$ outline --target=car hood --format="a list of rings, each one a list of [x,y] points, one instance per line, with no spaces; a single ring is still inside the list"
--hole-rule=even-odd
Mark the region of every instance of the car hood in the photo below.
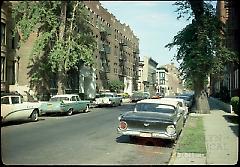
[[[167,114],[152,112],[129,112],[127,113],[122,116],[122,120],[132,120],[147,121],[145,120],[154,121],[159,121],[172,122],[174,119],[174,114]]]

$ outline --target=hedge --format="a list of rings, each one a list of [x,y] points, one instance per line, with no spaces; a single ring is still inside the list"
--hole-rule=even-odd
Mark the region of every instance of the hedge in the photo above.
[[[230,104],[232,105],[233,111],[237,114],[239,114],[239,97],[237,96],[235,96],[231,98],[231,100]]]

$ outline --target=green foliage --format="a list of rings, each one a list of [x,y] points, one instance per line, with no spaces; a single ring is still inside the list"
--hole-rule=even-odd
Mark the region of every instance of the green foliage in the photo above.
[[[30,68],[34,66],[35,72],[31,69],[30,77],[33,82],[39,81],[40,82],[48,80],[45,74],[55,73],[60,71],[65,74],[69,69],[79,69],[79,66],[83,63],[88,66],[93,65],[93,53],[96,47],[96,43],[87,22],[87,13],[81,1],[67,1],[67,6],[65,28],[63,34],[63,39],[60,38],[61,24],[63,21],[61,15],[62,1],[21,1],[13,5],[12,15],[14,19],[16,30],[21,36],[21,42],[25,42],[29,37],[31,33],[36,32],[38,37],[34,45],[30,59],[33,62],[44,60],[45,62],[40,63],[36,66],[30,64]],[[40,70],[42,73],[38,74]],[[43,83],[44,85],[50,83]]]
[[[234,112],[239,115],[239,97],[237,96],[235,96],[231,98],[231,102],[230,103],[232,106]]]
[[[114,80],[109,82],[109,87],[110,91],[117,92],[121,92],[119,91],[124,89],[124,83],[118,80]]]
[[[175,57],[178,62],[180,62],[180,72],[184,79],[189,78],[193,80],[195,77],[205,80],[209,74],[214,73],[221,73],[226,62],[232,62],[236,60],[236,55],[231,51],[222,45],[222,38],[221,29],[223,25],[218,19],[215,15],[212,6],[208,4],[204,3],[204,8],[205,12],[200,21],[193,19],[191,24],[188,25],[175,36],[174,37],[173,41],[165,46],[170,49],[176,46],[177,48],[177,53]],[[181,8],[178,10],[187,10],[189,13],[189,3],[179,2]],[[182,13],[187,13],[186,11]]]

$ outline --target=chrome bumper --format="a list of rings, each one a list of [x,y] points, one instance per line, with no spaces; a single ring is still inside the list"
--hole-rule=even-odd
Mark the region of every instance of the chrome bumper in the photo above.
[[[118,128],[117,130],[119,134],[134,136],[143,137],[157,138],[166,139],[175,140],[177,138],[177,134],[175,133],[172,135],[169,134],[165,132],[164,133],[160,132],[159,133],[155,132],[145,132],[130,130],[122,130]]]

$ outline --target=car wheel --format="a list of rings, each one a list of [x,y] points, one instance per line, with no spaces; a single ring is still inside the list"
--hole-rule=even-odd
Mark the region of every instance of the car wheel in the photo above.
[[[73,113],[73,109],[69,109],[67,113],[68,116],[71,116]]]
[[[89,105],[87,105],[85,110],[84,111],[85,113],[89,112]]]
[[[30,118],[31,120],[32,121],[37,122],[35,121],[39,121],[38,120],[39,115],[38,110],[34,109],[36,110],[33,110],[33,111]]]

